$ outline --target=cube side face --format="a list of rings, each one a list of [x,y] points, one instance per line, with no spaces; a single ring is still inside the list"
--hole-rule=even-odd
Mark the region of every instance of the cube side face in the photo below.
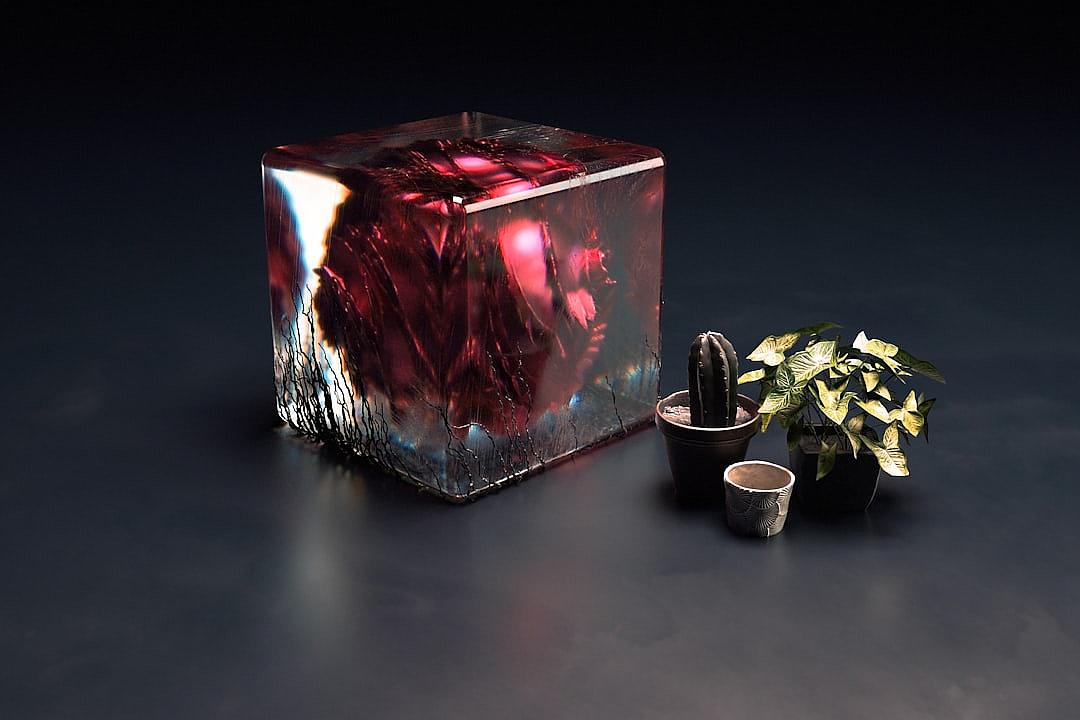
[[[454,405],[452,415],[473,425],[462,445],[468,456],[479,458],[480,481],[485,484],[532,472],[583,449],[621,435],[653,418],[659,378],[662,229],[664,174],[663,166],[469,213],[466,224],[470,249],[469,331],[473,370],[460,379],[460,397],[469,404]],[[458,478],[461,483],[475,483],[478,473]]]
[[[269,153],[264,160],[264,190],[278,415],[307,438],[352,452],[391,472],[452,498],[461,495],[448,476],[447,468],[444,376],[454,348],[464,343],[466,327],[467,265],[463,207],[449,201],[403,202],[370,175],[313,166]]]
[[[401,197],[368,172],[318,167],[269,153],[263,164],[278,415],[304,435],[348,450],[449,499],[464,499],[525,475],[651,419],[658,388],[660,290],[664,177],[662,164],[612,177],[582,178],[538,196],[480,207],[463,204],[459,198]]]

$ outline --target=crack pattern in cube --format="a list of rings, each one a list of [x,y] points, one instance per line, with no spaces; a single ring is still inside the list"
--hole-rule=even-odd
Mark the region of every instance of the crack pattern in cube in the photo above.
[[[461,500],[506,483],[651,420],[658,389],[662,222],[664,171],[662,154],[652,148],[476,113],[463,114],[273,149],[263,157],[264,187],[278,411],[283,420],[307,437],[345,449],[449,499]]]

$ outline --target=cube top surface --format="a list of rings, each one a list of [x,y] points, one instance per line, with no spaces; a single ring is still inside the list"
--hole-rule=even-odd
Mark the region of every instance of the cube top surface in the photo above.
[[[662,154],[654,148],[477,112],[466,112],[369,131],[340,135],[308,143],[279,146],[264,155],[264,165],[271,168],[321,170],[371,185],[389,198],[411,203],[450,202],[464,206],[467,213],[664,165]]]

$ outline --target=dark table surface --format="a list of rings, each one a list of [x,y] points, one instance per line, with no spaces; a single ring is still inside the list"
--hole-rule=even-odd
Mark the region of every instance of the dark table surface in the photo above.
[[[96,58],[93,74],[80,74],[79,35],[60,70],[23,58],[22,101],[7,114],[4,252],[3,450],[0,459],[0,718],[590,717],[1017,718],[1073,716],[1080,698],[1080,532],[1076,464],[1080,441],[1077,255],[1080,149],[1075,98],[1063,74],[923,47],[867,67],[821,52],[808,70],[798,55],[751,49],[734,58],[696,56],[619,70],[622,56],[603,55],[524,85],[505,70],[488,84],[440,85],[421,61],[317,53],[297,65],[224,42],[199,55],[152,53],[153,38]],[[275,425],[258,159],[270,145],[472,108],[630,139],[665,149],[669,163],[662,390],[683,386],[684,347],[697,329],[720,328],[746,353],[763,334],[827,318],[896,341],[943,368],[930,444],[913,447],[911,478],[885,478],[871,511],[834,523],[793,514],[783,534],[766,542],[735,538],[716,514],[674,504],[661,439],[653,427],[470,505],[453,506],[296,442]],[[784,462],[783,438],[771,432],[754,440],[750,455]]]

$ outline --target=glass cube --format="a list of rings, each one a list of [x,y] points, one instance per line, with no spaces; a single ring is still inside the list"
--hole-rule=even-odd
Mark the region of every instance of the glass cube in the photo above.
[[[278,412],[283,420],[309,438],[341,447],[446,498],[463,501],[650,422],[658,392],[664,159],[652,148],[479,113],[461,114],[272,149],[262,158]]]

